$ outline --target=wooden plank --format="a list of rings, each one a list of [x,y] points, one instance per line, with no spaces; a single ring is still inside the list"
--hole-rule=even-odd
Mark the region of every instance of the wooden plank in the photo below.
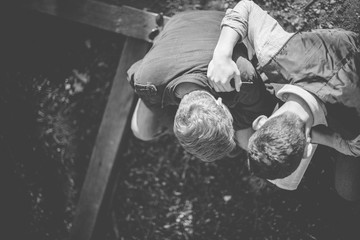
[[[146,53],[149,47],[147,42],[128,37],[125,42],[116,74],[105,111],[103,117],[96,140],[83,186],[81,192],[70,235],[72,240],[87,240],[91,239],[99,212],[102,203],[119,147],[124,141],[123,136],[132,113],[131,109],[134,95],[133,90],[126,79],[126,71],[134,62],[142,58]]]
[[[133,100],[134,96],[133,91],[126,80],[126,71],[134,62],[142,58],[146,53],[150,45],[149,33],[156,27],[156,14],[124,6],[116,6],[90,0],[27,0],[22,3],[22,7],[65,19],[85,24],[105,30],[128,36],[125,43],[108,101],[94,146],[84,183],[82,188],[73,223],[70,233],[70,239],[75,240],[90,240],[94,233],[95,228],[108,186],[119,149],[124,145],[125,141],[123,137],[131,117]],[[164,17],[164,25],[170,18]]]
[[[151,31],[156,27],[156,18],[157,14],[126,6],[118,6],[92,0],[31,0],[21,1],[20,6],[30,9],[69,20],[85,24],[105,30],[121,34],[127,36],[140,39],[151,42],[148,36]],[[168,17],[164,17],[164,24],[170,19]]]

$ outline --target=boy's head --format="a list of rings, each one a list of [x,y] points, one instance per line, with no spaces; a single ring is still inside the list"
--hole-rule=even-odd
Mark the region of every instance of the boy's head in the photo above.
[[[189,93],[182,98],[175,116],[174,125],[174,132],[180,143],[184,148],[184,149],[200,159],[204,161],[209,162],[220,159],[235,148],[236,144],[234,138],[233,119],[227,107],[222,103],[220,97],[217,101],[209,92],[202,90],[198,90]]]
[[[254,121],[253,126],[254,130],[258,130],[249,138],[248,153],[248,162],[250,170],[257,176],[271,180],[286,177],[296,170],[300,163],[306,149],[307,144],[305,130],[305,122],[300,119],[295,113],[285,112],[277,116],[273,117],[267,119],[265,116],[260,117]]]

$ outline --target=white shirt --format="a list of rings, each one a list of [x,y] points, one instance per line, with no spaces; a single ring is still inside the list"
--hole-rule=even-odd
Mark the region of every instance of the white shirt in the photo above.
[[[277,92],[276,96],[285,102],[289,94],[294,94],[302,98],[306,102],[310,109],[314,119],[313,126],[319,125],[323,125],[327,126],[327,122],[325,117],[327,113],[324,104],[310,93],[300,87],[293,85],[288,84],[283,87]],[[287,190],[296,190],[308,166],[317,147],[317,144],[312,144],[312,149],[310,157],[302,159],[297,169],[290,175],[286,177],[281,179],[269,180],[268,181],[274,184],[278,187]]]

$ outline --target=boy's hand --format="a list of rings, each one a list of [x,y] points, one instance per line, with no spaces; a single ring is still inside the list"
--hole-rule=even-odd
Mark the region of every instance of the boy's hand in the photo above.
[[[360,155],[360,135],[355,138],[356,139],[350,140],[344,140],[339,134],[335,134],[335,149],[340,152],[346,155],[354,156],[355,157],[359,157]]]
[[[240,72],[235,62],[231,58],[221,57],[213,58],[209,64],[207,74],[209,80],[209,84],[218,92],[232,92],[235,88],[238,92],[240,91],[241,81],[240,76]]]

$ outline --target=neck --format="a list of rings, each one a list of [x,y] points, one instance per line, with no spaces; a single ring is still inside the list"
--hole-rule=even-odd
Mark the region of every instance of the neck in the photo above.
[[[289,96],[286,101],[279,109],[277,112],[280,110],[279,114],[280,113],[287,111],[291,112],[299,116],[301,120],[305,122],[306,123],[306,127],[311,128],[313,124],[314,120],[313,115],[307,103],[300,97],[294,94],[289,94]]]

